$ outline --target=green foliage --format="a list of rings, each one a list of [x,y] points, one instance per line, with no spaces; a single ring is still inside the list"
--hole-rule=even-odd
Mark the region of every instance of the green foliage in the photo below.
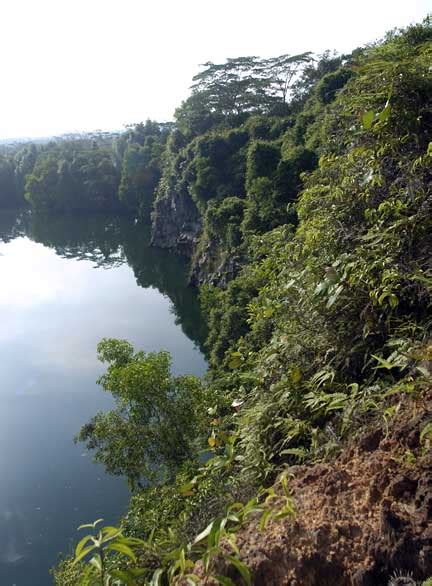
[[[302,173],[311,170],[316,166],[317,158],[314,152],[299,146],[286,150],[282,159],[279,145],[275,144],[255,142],[251,144],[248,155],[247,179],[248,193],[242,229],[245,235],[253,233],[263,233],[279,225],[290,222],[296,223],[296,216],[292,209],[286,205],[295,202],[302,185],[301,179]]]
[[[253,141],[248,148],[247,162],[246,185],[249,191],[255,179],[262,177],[271,177],[276,170],[281,157],[279,144],[260,141]]]
[[[248,139],[248,134],[240,129],[235,131],[207,134],[194,141],[190,147],[191,161],[189,166],[190,180],[190,191],[197,205],[202,212],[206,209],[206,202],[212,198],[220,199],[235,194],[241,196],[244,192],[245,154],[244,148]]]
[[[17,189],[14,165],[12,158],[4,155],[0,155],[0,208],[9,208],[18,207],[24,203],[20,197]]]
[[[213,240],[220,239],[225,247],[229,250],[234,249],[240,245],[241,239],[240,227],[243,217],[243,213],[245,204],[244,200],[237,197],[227,197],[219,203],[212,201],[208,204],[204,222],[204,228],[207,232],[209,238]]]
[[[77,586],[82,575],[82,566],[73,564],[73,558],[65,558],[58,562],[54,568],[51,571],[52,576],[55,584],[61,586]]]
[[[323,104],[329,104],[335,100],[337,92],[343,88],[354,74],[353,70],[342,66],[341,68],[324,76],[317,84],[315,90],[317,99]]]
[[[205,69],[193,77],[192,95],[175,113],[181,131],[192,134],[205,132],[215,125],[223,123],[227,127],[240,124],[251,114],[272,112],[279,115],[286,115],[286,103],[291,86],[301,71],[312,60],[310,52],[293,56],[283,55],[268,59],[259,59],[255,57],[240,57],[227,59],[224,64],[204,63]]]
[[[169,533],[170,542],[152,534],[146,544],[152,543],[155,548],[163,544],[163,553],[159,561],[160,566],[153,571],[150,583],[161,584],[199,583],[199,579],[193,572],[196,561],[201,560],[205,576],[221,584],[230,583],[228,578],[217,574],[221,565],[232,568],[247,585],[253,583],[250,569],[242,562],[235,538],[236,534],[251,517],[259,521],[260,530],[264,529],[269,522],[277,522],[294,514],[293,504],[286,477],[282,476],[279,482],[282,494],[277,494],[275,488],[262,489],[245,504],[237,501],[230,504],[221,515],[215,518],[202,530],[194,534],[190,541],[181,543],[176,539],[171,527]],[[180,488],[185,500],[194,499],[195,491],[200,490],[201,483],[207,483],[208,475],[205,468],[202,473],[195,477],[191,483]],[[210,460],[207,465],[207,469],[213,467]]]
[[[134,580],[144,573],[143,569],[127,567],[120,569],[111,567],[110,556],[115,555],[125,556],[129,561],[136,563],[137,559],[134,550],[138,547],[144,545],[143,541],[135,538],[125,537],[119,527],[105,526],[98,530],[96,535],[90,534],[82,538],[78,543],[75,549],[75,556],[72,563],[72,567],[86,560],[86,564],[79,575],[77,586],[123,586],[121,585],[134,586],[138,583]],[[82,525],[77,529],[92,529],[96,531],[97,525],[104,520],[100,519],[93,523]]]
[[[195,456],[196,452],[195,441],[203,424],[204,396],[201,382],[198,378],[191,376],[172,377],[170,373],[171,359],[167,352],[152,353],[134,352],[130,344],[123,340],[104,339],[98,346],[98,354],[100,361],[108,363],[107,372],[100,377],[99,382],[104,390],[111,393],[116,401],[116,409],[106,413],[99,413],[80,430],[77,440],[85,442],[88,449],[95,450],[95,458],[104,464],[109,472],[126,476],[133,488],[151,480],[161,482],[165,475],[172,475],[182,462]]]
[[[119,208],[117,200],[118,175],[113,165],[110,149],[99,147],[91,141],[77,140],[49,144],[38,151],[32,172],[25,177],[25,198],[35,210],[58,210],[62,211],[81,210],[110,210]]]
[[[135,212],[139,212],[140,217],[149,223],[156,189],[161,177],[161,171],[165,146],[168,136],[168,129],[158,123],[148,120],[145,124],[139,124],[129,129],[117,142],[116,147],[121,163],[121,176],[119,188],[119,199],[126,204],[127,208]]]
[[[209,316],[209,341],[213,365],[218,366],[217,382],[231,398],[240,393],[243,402],[236,420],[243,473],[271,479],[279,466],[331,452],[339,447],[341,439],[361,422],[369,412],[385,411],[386,391],[397,383],[399,392],[422,388],[420,380],[413,382],[411,372],[421,373],[419,350],[429,335],[431,296],[428,264],[431,253],[429,201],[431,180],[428,148],[432,130],[430,111],[431,80],[428,75],[430,44],[407,47],[403,35],[370,51],[346,86],[325,109],[325,121],[321,130],[326,152],[322,155],[317,169],[307,176],[296,207],[300,223],[293,238],[284,227],[250,240],[252,263],[221,293]],[[277,154],[267,168],[270,176],[251,179],[245,211],[244,228],[265,231],[272,216],[270,200],[276,196],[272,174]],[[313,153],[292,145],[292,137],[288,137],[282,148],[288,171],[282,187],[290,184],[289,168],[292,163],[297,182],[303,164],[313,166]],[[374,123],[365,128],[361,117],[372,109]],[[249,287],[249,278],[258,284],[255,291]],[[249,203],[255,199],[255,211]]]

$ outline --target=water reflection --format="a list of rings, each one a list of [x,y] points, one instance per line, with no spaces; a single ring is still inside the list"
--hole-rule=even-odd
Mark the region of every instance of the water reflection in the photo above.
[[[206,364],[200,349],[205,334],[195,293],[187,286],[186,265],[168,252],[149,248],[149,230],[126,217],[62,215],[34,216],[27,213],[1,212],[0,217],[0,354],[0,586],[45,586],[51,582],[47,571],[55,562],[59,551],[66,551],[78,525],[103,516],[107,523],[116,523],[127,504],[128,492],[124,479],[108,477],[72,439],[79,428],[99,410],[110,409],[111,397],[98,388],[95,382],[103,370],[96,358],[96,344],[103,337],[127,338],[138,348],[146,351],[167,349],[172,353],[174,373],[203,374]]]
[[[64,214],[34,215],[28,212],[17,213],[10,211],[0,213],[0,240],[7,242],[19,236],[26,236],[35,242],[54,249],[57,255],[64,258],[92,261],[95,267],[110,268],[126,263],[132,268],[138,285],[144,288],[155,288],[171,300],[176,322],[187,336],[204,352],[203,342],[206,336],[205,324],[202,319],[196,293],[187,283],[187,262],[166,250],[150,247],[150,226],[137,223],[132,217],[97,214]]]

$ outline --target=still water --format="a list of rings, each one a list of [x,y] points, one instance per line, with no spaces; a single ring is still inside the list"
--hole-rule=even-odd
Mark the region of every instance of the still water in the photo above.
[[[169,253],[149,247],[149,230],[130,219],[101,216],[38,216],[1,212],[0,217],[0,523],[0,586],[45,586],[52,583],[49,571],[61,552],[69,552],[78,525],[103,517],[107,523],[116,523],[127,506],[128,490],[124,479],[108,476],[73,438],[83,424],[99,410],[110,409],[111,398],[97,386],[96,380],[103,370],[96,358],[96,345],[102,337],[125,338],[144,351],[167,349],[172,353],[174,373],[204,374],[206,363],[200,348],[204,335],[196,297],[186,283],[186,267],[180,259]]]

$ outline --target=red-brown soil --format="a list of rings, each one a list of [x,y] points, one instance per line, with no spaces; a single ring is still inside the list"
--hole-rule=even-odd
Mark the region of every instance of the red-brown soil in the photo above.
[[[296,507],[296,517],[269,523],[264,531],[260,531],[255,520],[237,533],[237,543],[243,561],[251,568],[255,585],[276,586],[386,586],[394,572],[411,575],[413,579],[420,580],[432,576],[432,454],[430,438],[420,441],[420,433],[428,422],[432,421],[432,390],[416,400],[399,397],[401,407],[387,429],[375,421],[358,440],[347,446],[335,460],[310,466],[292,467],[290,484]],[[238,575],[232,567],[220,568],[237,583]]]

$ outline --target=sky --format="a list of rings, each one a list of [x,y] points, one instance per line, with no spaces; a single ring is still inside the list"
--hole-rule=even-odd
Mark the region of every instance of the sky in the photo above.
[[[343,53],[382,37],[386,31],[420,21],[432,10],[432,0],[264,0],[85,0],[0,0],[0,139],[23,137],[39,137],[79,131],[123,129],[124,125],[151,118],[162,121],[171,120],[175,109],[188,94],[192,78],[206,61],[222,62],[228,57],[251,55],[265,57],[311,51],[318,53],[331,48]]]

